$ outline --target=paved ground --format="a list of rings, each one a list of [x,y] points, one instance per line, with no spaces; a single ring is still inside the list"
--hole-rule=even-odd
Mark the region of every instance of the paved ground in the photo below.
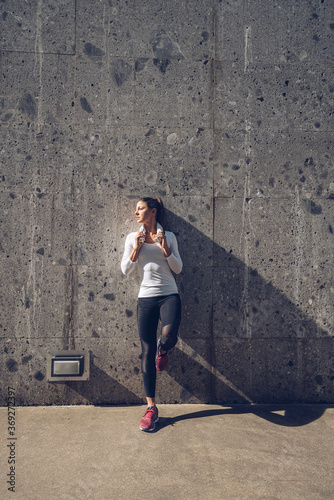
[[[0,458],[0,495],[1,499],[50,500],[95,499],[99,500],[136,499],[172,500],[177,499],[260,499],[313,500],[334,498],[334,406],[247,406],[227,407],[203,405],[160,405],[160,423],[155,432],[150,434],[139,431],[140,417],[145,408],[140,406],[124,407],[16,407],[15,440],[9,437],[7,427],[7,408],[0,408]],[[9,456],[15,454],[15,493],[8,491],[7,475],[10,471]]]

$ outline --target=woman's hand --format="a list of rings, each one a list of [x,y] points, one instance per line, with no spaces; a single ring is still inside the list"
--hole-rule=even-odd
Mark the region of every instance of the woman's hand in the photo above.
[[[162,239],[160,245],[163,250],[166,257],[166,258],[170,256],[171,255],[171,251],[168,246],[167,244],[167,240],[166,236],[164,232],[160,230],[161,231],[158,231],[156,236]]]
[[[144,243],[145,241],[146,235],[142,232],[139,230],[135,236],[135,247],[133,247],[137,250],[139,250]],[[143,241],[140,241],[141,240]]]
[[[129,257],[132,262],[136,262],[137,261],[139,252],[143,244],[144,244],[146,235],[140,231],[139,230],[135,236],[135,244],[132,252]],[[142,241],[139,240],[143,239],[142,240]]]

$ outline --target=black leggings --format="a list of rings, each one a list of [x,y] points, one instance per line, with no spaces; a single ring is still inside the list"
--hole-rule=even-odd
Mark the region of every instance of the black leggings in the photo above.
[[[172,294],[174,295],[139,298],[137,306],[137,319],[142,351],[142,371],[145,393],[147,397],[155,398],[156,374],[155,360],[157,347],[157,330],[159,319],[161,320],[161,329],[160,344],[162,349],[168,351],[176,345],[179,326],[181,319],[181,302],[178,294]]]

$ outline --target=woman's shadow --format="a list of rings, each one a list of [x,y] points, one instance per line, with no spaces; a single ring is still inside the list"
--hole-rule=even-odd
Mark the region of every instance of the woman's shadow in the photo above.
[[[252,414],[276,425],[288,427],[300,427],[305,426],[318,419],[324,414],[327,408],[334,408],[334,405],[244,405],[237,405],[232,407],[219,409],[215,408],[211,409],[197,411],[173,417],[160,417],[153,432],[158,432],[167,427],[176,425],[184,421],[192,419],[206,419],[211,417],[247,414]]]
[[[200,411],[170,419],[161,419],[160,429],[189,418],[199,418],[222,414],[253,413],[277,425],[296,426],[306,425],[321,416],[327,408],[322,405],[332,402],[329,382],[331,370],[331,337],[323,330],[281,291],[266,280],[256,271],[206,236],[189,222],[167,210],[167,219],[178,240],[180,252],[184,263],[183,273],[176,277],[183,305],[183,316],[180,332],[180,340],[171,356],[167,372],[182,388],[179,397],[183,403],[207,403],[232,406],[228,409]],[[274,413],[276,406],[265,405],[284,405],[284,415]],[[318,407],[298,406],[312,403],[322,404]],[[245,297],[245,282],[247,286],[247,294]],[[241,408],[235,405],[248,405]]]
[[[224,415],[253,414],[274,424],[284,426],[303,426],[320,418],[333,400],[331,380],[332,358],[332,338],[323,330],[281,291],[263,278],[259,273],[213,241],[184,219],[169,211],[166,217],[177,237],[184,266],[183,272],[176,277],[183,305],[183,315],[178,345],[170,352],[170,361],[166,371],[168,376],[175,381],[173,397],[166,389],[170,381],[165,373],[161,374],[166,384],[158,398],[160,402],[170,403],[174,396],[176,402],[224,405],[220,408],[210,408],[172,417],[161,417],[156,430],[180,424],[186,420]],[[143,397],[125,387],[120,383],[92,363],[92,377],[89,383],[68,383],[70,387],[95,403],[98,392],[100,404],[109,404],[112,393],[113,404],[126,401],[131,404],[143,404]]]

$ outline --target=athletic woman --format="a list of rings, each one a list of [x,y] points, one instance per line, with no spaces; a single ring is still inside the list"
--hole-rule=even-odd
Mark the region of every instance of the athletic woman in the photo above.
[[[182,262],[178,250],[177,240],[173,232],[163,231],[165,224],[164,206],[161,199],[145,197],[139,200],[136,207],[135,215],[140,228],[138,232],[130,233],[126,239],[124,253],[121,266],[122,272],[126,275],[130,274],[134,269],[138,270],[141,280],[137,306],[137,320],[142,352],[142,373],[144,386],[148,407],[143,416],[139,428],[145,432],[154,430],[155,424],[158,420],[158,409],[155,402],[156,370],[164,371],[168,362],[168,351],[176,345],[181,316],[181,304],[176,283],[172,271],[177,274],[182,271]],[[159,318],[161,322],[160,338],[157,345],[157,330]]]

